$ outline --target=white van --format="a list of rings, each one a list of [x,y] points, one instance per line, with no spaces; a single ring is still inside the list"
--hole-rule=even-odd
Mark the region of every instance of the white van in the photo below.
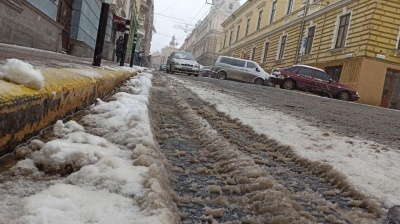
[[[213,72],[213,77],[220,79],[232,79],[252,83],[260,85],[268,85],[270,77],[270,75],[261,68],[256,62],[248,60],[237,58],[225,56],[219,56],[215,64]]]

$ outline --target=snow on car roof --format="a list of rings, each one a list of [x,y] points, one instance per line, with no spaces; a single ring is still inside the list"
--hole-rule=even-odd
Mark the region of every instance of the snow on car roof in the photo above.
[[[305,65],[294,65],[292,66],[297,66],[309,68],[321,71],[325,73],[326,72],[322,69],[316,67]]]

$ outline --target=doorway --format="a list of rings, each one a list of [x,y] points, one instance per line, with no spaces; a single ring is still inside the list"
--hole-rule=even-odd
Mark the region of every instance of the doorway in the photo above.
[[[386,73],[386,75],[383,92],[382,95],[381,105],[382,107],[400,110],[400,71],[392,70],[393,69],[388,69]]]
[[[62,35],[62,48],[63,52],[68,53],[69,53],[69,47],[70,33],[72,14],[74,0],[60,0],[59,3],[58,7],[57,20],[58,23],[63,26]]]

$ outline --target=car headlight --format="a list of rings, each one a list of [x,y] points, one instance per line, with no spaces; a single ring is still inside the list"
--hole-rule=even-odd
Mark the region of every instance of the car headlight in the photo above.
[[[198,65],[194,65],[195,68],[200,68],[200,65],[196,64]]]
[[[180,65],[180,63],[175,61],[172,63],[175,65]]]

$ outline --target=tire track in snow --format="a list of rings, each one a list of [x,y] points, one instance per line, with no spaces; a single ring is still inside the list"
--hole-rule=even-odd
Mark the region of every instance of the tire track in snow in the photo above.
[[[183,213],[183,221],[189,223],[200,220],[207,220],[230,221],[235,220],[265,223],[270,223],[275,221],[318,222],[334,221],[340,223],[356,222],[373,223],[377,220],[376,215],[380,213],[380,208],[367,200],[363,200],[363,196],[351,189],[343,194],[339,188],[342,183],[339,178],[332,178],[336,173],[329,174],[330,167],[317,167],[326,169],[317,175],[312,173],[319,164],[309,164],[306,160],[295,158],[292,152],[265,137],[256,135],[251,129],[242,125],[238,122],[228,118],[200,100],[192,93],[178,84],[166,81],[163,76],[154,83],[156,87],[164,88],[162,93],[154,93],[153,103],[158,104],[156,108],[161,125],[157,135],[158,139],[166,151],[167,157],[173,161],[177,178],[175,189],[178,195],[176,199]],[[207,195],[210,186],[224,197],[226,203],[218,204],[212,203],[222,198],[213,194]],[[222,219],[211,214],[216,209],[223,209]],[[211,212],[206,206],[215,208]],[[177,142],[180,138],[184,138],[183,142]],[[234,211],[246,211],[246,213],[238,213]],[[366,207],[374,214],[368,213]]]

